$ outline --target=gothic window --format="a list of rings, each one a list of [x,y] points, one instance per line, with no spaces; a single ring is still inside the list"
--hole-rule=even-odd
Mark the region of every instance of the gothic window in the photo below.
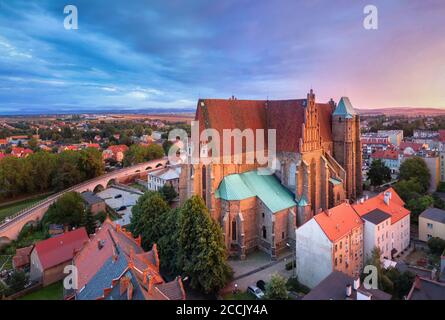
[[[206,203],[206,177],[207,177],[206,172],[206,168],[205,164],[202,168],[202,174],[201,178],[202,186],[202,197],[205,203]]]
[[[232,240],[234,240],[234,242],[237,238],[237,226],[235,218],[233,221],[232,219]]]
[[[291,186],[295,186],[296,184],[296,164],[293,162],[292,162],[289,167],[288,185]]]
[[[262,213],[262,217],[264,220],[265,216],[264,212],[262,212]]]
[[[262,228],[262,233],[263,239],[267,239],[267,233],[266,228],[264,225]]]

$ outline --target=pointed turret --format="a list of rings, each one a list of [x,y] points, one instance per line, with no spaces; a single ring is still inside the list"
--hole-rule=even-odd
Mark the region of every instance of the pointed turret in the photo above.
[[[341,116],[347,118],[345,119],[350,119],[354,117],[352,116],[357,115],[357,114],[352,105],[348,97],[342,97],[334,111],[333,116]]]

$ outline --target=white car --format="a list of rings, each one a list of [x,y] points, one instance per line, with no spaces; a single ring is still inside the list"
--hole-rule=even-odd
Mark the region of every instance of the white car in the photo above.
[[[249,286],[247,289],[248,292],[252,294],[258,299],[262,299],[264,296],[264,292],[262,290],[255,286]]]

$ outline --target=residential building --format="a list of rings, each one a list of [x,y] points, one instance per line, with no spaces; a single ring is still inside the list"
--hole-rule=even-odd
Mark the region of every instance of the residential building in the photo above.
[[[33,246],[27,246],[29,247],[20,248],[16,249],[16,253],[12,259],[13,268],[16,270],[22,270],[24,271],[30,268],[30,256],[33,249]]]
[[[428,192],[432,193],[436,191],[441,179],[440,172],[441,163],[440,160],[440,156],[436,154],[430,154],[423,157],[422,158],[425,162],[429,170],[430,174],[430,186]]]
[[[390,169],[392,174],[394,174],[398,173],[400,168],[402,156],[401,155],[397,150],[390,149],[386,149],[386,150],[379,151],[375,151],[370,157],[371,157],[371,162],[375,160],[381,160],[384,164],[384,165]]]
[[[113,146],[109,146],[106,150],[104,150],[102,155],[104,160],[111,159],[112,159],[117,162],[122,162],[124,158],[124,153],[128,150],[128,146],[126,145],[111,145]]]
[[[419,219],[419,240],[427,242],[430,238],[437,237],[445,240],[445,211],[437,208],[428,208],[420,214]]]
[[[145,252],[141,246],[141,237],[134,238],[132,234],[110,220],[106,219],[102,226],[98,229],[96,233],[73,258],[73,264],[78,270],[78,289],[65,292],[65,299],[88,300],[185,300],[185,293],[182,282],[181,277],[177,277],[169,282],[165,282],[159,271],[160,261],[155,243],[151,251]]]
[[[385,258],[389,260],[392,258],[391,251],[392,250],[391,239],[390,227],[391,223],[391,215],[377,208],[362,216],[364,223],[364,247],[365,259],[371,257],[372,251],[376,248],[380,249],[381,256],[382,262]]]
[[[25,145],[26,145],[29,140],[29,137],[25,135],[19,135],[15,136],[11,136],[7,138],[7,143],[16,146],[20,144]]]
[[[82,197],[87,207],[87,210],[90,210],[93,215],[95,215],[101,212],[104,213],[106,212],[106,204],[104,200],[93,192],[89,191],[88,191],[81,193],[81,197]]]
[[[407,296],[406,300],[445,300],[445,283],[438,282],[434,280],[423,277],[416,276],[415,280],[410,291]]]
[[[11,151],[11,155],[16,157],[19,158],[25,158],[29,156],[29,155],[33,153],[33,151],[27,148],[17,147],[13,147]]]
[[[299,281],[311,288],[315,287],[324,279],[334,271],[340,271],[354,278],[358,276],[363,266],[363,222],[350,204],[345,202],[341,204],[316,215],[310,220],[296,230],[296,268]]]
[[[97,196],[104,200],[107,206],[114,210],[120,218],[114,222],[120,225],[123,226],[130,224],[132,215],[132,208],[136,203],[139,198],[144,193],[139,190],[132,188],[119,185],[115,185],[98,193],[97,192]]]
[[[418,154],[427,148],[427,147],[425,144],[421,143],[416,143],[408,141],[405,141],[400,144],[399,149],[405,156],[410,156]]]
[[[388,137],[382,137],[378,136],[374,137],[375,136],[362,135],[361,138],[362,151],[363,155],[363,160],[368,160],[374,152],[378,151],[382,151],[386,150],[391,147],[391,144]]]
[[[403,140],[404,139],[404,135],[403,130],[378,130],[378,135],[388,137],[390,141],[390,143],[396,146],[399,146]]]
[[[165,184],[167,184],[174,187],[175,191],[179,194],[179,179],[181,171],[181,167],[177,166],[178,167],[169,167],[160,169],[148,172],[147,179],[147,186],[148,190],[157,191],[161,189]]]
[[[410,211],[405,208],[403,200],[398,195],[392,187],[370,199],[361,199],[351,206],[355,211],[365,222],[365,233],[368,232],[364,237],[366,251],[365,255],[369,255],[372,249],[376,245],[382,249],[383,257],[390,259],[398,255],[409,247],[410,243]],[[390,216],[390,221],[388,221],[387,216],[381,213],[382,212]]]
[[[195,118],[199,123],[200,134],[206,129],[215,129],[222,138],[224,129],[233,130],[252,129],[254,141],[261,139],[267,146],[267,140],[260,130],[276,129],[276,158],[274,170],[274,180],[262,181],[263,194],[271,194],[277,190],[283,194],[285,189],[289,190],[293,202],[298,205],[292,210],[293,203],[287,202],[289,206],[280,210],[287,210],[287,214],[280,216],[294,228],[308,221],[321,210],[325,210],[340,203],[346,198],[355,199],[362,193],[362,161],[360,139],[360,117],[355,111],[347,97],[341,98],[337,106],[333,100],[327,103],[317,103],[312,89],[306,99],[284,100],[239,100],[234,97],[227,99],[199,99]],[[237,193],[236,188],[224,199],[217,190],[227,183],[226,178],[235,175],[231,180],[243,180],[242,176],[257,179],[251,172],[263,169],[267,165],[257,157],[258,152],[252,155],[245,147],[240,152],[232,147],[227,157],[233,160],[236,156],[244,159],[241,164],[229,164],[220,162],[220,157],[213,158],[217,154],[224,155],[224,147],[220,144],[220,150],[213,152],[208,140],[200,144],[199,154],[208,161],[201,161],[197,164],[184,164],[181,171],[179,192],[181,204],[194,194],[201,195],[205,202],[213,219],[222,225],[227,250],[233,254],[243,257],[250,245],[238,237],[244,233],[239,230],[248,230],[253,235],[259,235],[258,239],[251,239],[253,244],[265,243],[272,254],[280,234],[273,234],[273,229],[257,222],[267,218],[267,211],[261,206],[254,208],[255,194],[248,192],[239,199],[231,196]],[[248,211],[240,212],[238,205],[232,205],[230,201],[246,200],[247,194],[252,200]],[[247,163],[246,159],[252,156],[254,161]],[[243,221],[243,229],[239,228],[239,222]],[[251,186],[247,186],[247,191],[251,191]],[[276,182],[282,186],[278,189]],[[249,215],[251,219],[243,219]]]
[[[303,298],[303,300],[391,300],[391,295],[378,289],[366,289],[364,285],[361,285],[359,277],[354,278],[344,273],[338,271],[334,271],[324,279],[307,294]]]
[[[40,282],[45,286],[63,279],[65,275],[63,271],[66,265],[71,264],[75,252],[81,249],[85,242],[89,240],[87,233],[84,227],[68,232],[58,236],[37,242],[32,251],[30,257],[30,280]]]

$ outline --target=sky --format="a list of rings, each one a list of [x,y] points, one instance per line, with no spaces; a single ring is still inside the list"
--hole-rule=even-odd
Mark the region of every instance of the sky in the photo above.
[[[314,89],[317,101],[323,102],[348,95],[355,108],[404,107],[445,107],[445,0],[279,0],[181,0],[96,0],[92,1],[60,0],[0,0],[0,114],[103,112],[117,110],[194,109],[199,98],[228,98],[233,95],[240,99],[282,99],[305,98],[310,88]],[[374,4],[378,10],[378,30],[366,30],[363,26],[364,6]],[[78,30],[64,29],[64,6],[74,4],[78,10]]]

